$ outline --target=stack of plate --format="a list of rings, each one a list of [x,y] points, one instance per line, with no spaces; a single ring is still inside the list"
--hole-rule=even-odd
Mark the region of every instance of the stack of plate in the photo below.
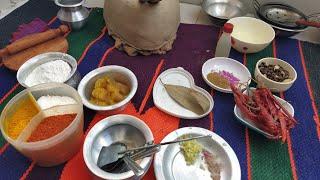
[[[306,30],[307,26],[303,25],[299,25],[295,23],[298,20],[303,20],[307,21],[308,17],[303,13],[297,9],[291,6],[285,4],[279,3],[268,3],[260,5],[257,1],[254,1],[254,6],[256,10],[256,12],[259,18],[269,24],[275,29],[276,35],[281,36],[292,36],[298,33],[302,32]]]

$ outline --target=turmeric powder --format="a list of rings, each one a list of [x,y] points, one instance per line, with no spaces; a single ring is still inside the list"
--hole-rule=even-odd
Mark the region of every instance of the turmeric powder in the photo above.
[[[29,95],[18,102],[16,106],[12,108],[12,113],[8,116],[6,117],[5,124],[7,135],[13,139],[17,139],[20,134],[34,116],[38,113],[39,113],[39,109],[35,102],[32,98],[30,94]]]

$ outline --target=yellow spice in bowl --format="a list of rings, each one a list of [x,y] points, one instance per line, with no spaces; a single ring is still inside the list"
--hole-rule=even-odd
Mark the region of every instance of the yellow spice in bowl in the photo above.
[[[22,98],[22,100],[12,107],[13,109],[11,114],[6,116],[5,123],[5,128],[8,136],[13,139],[17,139],[20,134],[23,130],[28,124],[33,117],[39,113],[39,110],[34,99],[33,98],[29,93],[26,97]]]
[[[130,92],[130,88],[126,85],[120,82],[119,82],[108,76],[103,76],[105,77],[100,78],[95,82],[94,87],[91,93],[91,95],[90,102],[97,105],[102,106],[107,106],[115,104],[125,99],[129,93]]]

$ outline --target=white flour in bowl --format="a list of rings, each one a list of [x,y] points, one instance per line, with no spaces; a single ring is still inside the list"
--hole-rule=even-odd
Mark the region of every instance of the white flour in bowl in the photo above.
[[[56,61],[51,61],[40,65],[34,69],[32,71],[26,78],[25,83],[28,87],[44,83],[54,82],[58,82],[62,83],[66,81],[69,76],[71,72],[71,68],[69,64],[66,62],[62,60],[54,60]]]
[[[77,103],[73,98],[66,96],[52,96],[46,95],[48,96],[41,96],[37,101],[38,104],[42,110],[50,108],[56,106],[60,105],[64,105],[77,104]]]

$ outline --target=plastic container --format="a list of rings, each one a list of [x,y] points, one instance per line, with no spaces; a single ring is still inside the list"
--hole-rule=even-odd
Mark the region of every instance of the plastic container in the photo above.
[[[223,32],[217,43],[216,49],[215,52],[215,57],[229,57],[230,52],[231,48],[231,34],[233,30],[233,25],[230,23],[225,23],[223,28]]]
[[[78,93],[74,88],[62,83],[49,83],[45,84],[41,84],[24,90],[10,100],[4,109],[0,117],[0,127],[4,138],[20,152],[27,157],[35,161],[38,165],[48,167],[60,164],[72,158],[80,149],[83,139],[83,105],[81,99]],[[51,108],[39,111],[39,113],[32,118],[29,123],[20,134],[16,140],[13,139],[7,135],[6,130],[5,122],[7,118],[15,109],[15,105],[30,94],[36,99],[45,95],[49,95],[68,96],[74,99],[78,103],[71,105],[55,106]],[[54,115],[70,114],[72,113],[76,113],[75,119],[70,124],[70,125],[58,134],[47,139],[35,142],[26,142],[33,130],[35,130],[38,124],[46,117]]]

